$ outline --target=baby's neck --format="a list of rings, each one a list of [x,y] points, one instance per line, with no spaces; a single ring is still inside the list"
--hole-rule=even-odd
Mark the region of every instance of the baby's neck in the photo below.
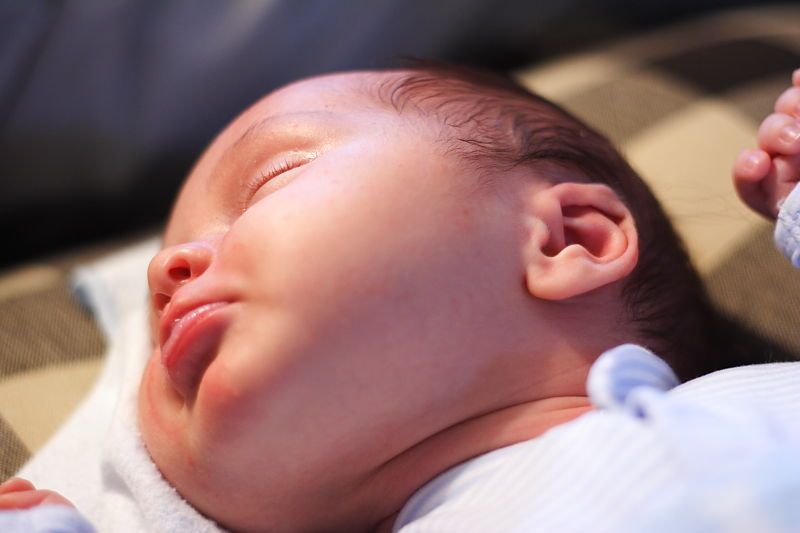
[[[391,487],[381,487],[386,491],[403,491],[402,499],[407,499],[415,490],[440,473],[464,461],[488,452],[537,437],[554,427],[572,420],[592,409],[589,400],[586,396],[565,396],[537,400],[502,408],[458,423],[435,434],[397,456],[383,466],[381,476],[382,480],[391,480]],[[375,529],[376,533],[390,532],[399,510],[382,520]]]

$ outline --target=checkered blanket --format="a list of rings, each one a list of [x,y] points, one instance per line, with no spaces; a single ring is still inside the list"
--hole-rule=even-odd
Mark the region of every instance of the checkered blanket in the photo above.
[[[800,8],[787,6],[718,13],[623,40],[595,50],[562,59],[518,73],[531,88],[564,106],[609,136],[648,182],[672,216],[705,280],[714,301],[732,320],[750,329],[767,360],[800,354],[800,330],[795,322],[800,315],[800,277],[772,247],[772,226],[749,213],[737,200],[730,181],[730,167],[739,150],[753,144],[756,126],[770,112],[776,96],[789,85],[791,72],[800,65]],[[11,475],[47,439],[80,400],[96,376],[104,348],[98,328],[70,294],[66,275],[76,263],[121,246],[117,244],[37,263],[0,275],[0,479]]]

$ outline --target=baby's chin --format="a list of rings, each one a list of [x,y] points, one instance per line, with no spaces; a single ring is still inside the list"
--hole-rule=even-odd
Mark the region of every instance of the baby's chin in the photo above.
[[[143,443],[151,459],[166,483],[172,486],[184,500],[203,516],[231,530],[243,530],[252,529],[253,522],[247,523],[237,519],[248,515],[247,510],[242,508],[241,498],[231,497],[246,490],[243,483],[238,483],[218,461],[208,462],[209,458],[223,457],[227,454],[208,451],[197,452],[197,446],[191,446],[192,440],[185,415],[186,407],[181,396],[175,392],[160,366],[160,353],[158,349],[154,349],[146,366],[141,380],[137,398],[138,410],[137,421]]]
[[[152,461],[166,483],[173,487],[183,499],[204,516],[218,522],[213,512],[205,512],[200,503],[209,498],[197,498],[203,484],[203,477],[195,475],[198,471],[189,454],[183,449],[184,435],[179,434],[177,430],[166,425],[164,415],[153,403],[153,391],[163,387],[153,376],[152,366],[158,363],[158,353],[154,352],[149,361],[140,384],[138,400],[138,424],[142,441]],[[185,487],[196,487],[187,491]]]
[[[171,386],[164,378],[158,367],[160,363],[158,350],[154,349],[145,367],[138,391],[137,404],[137,422],[142,441],[151,459],[166,481],[175,486],[175,481],[178,477],[179,465],[185,464],[190,457],[183,449],[183,444],[186,440],[176,414],[180,413],[180,400],[171,390]]]

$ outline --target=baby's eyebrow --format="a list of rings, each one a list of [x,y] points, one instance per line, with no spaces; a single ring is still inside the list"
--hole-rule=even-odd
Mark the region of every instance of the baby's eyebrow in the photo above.
[[[252,124],[233,142],[227,148],[223,158],[227,157],[228,153],[232,151],[252,137],[261,132],[268,131],[278,131],[289,124],[308,123],[330,122],[330,112],[311,111],[285,113],[263,117]]]
[[[263,118],[253,123],[229,146],[228,151],[230,151],[244,142],[249,138],[252,137],[255,132],[266,129],[270,129],[270,123],[276,122],[278,118],[279,118],[285,115],[272,115]]]

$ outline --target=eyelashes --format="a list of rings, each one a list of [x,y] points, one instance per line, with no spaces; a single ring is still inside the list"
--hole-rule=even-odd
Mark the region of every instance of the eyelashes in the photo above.
[[[284,156],[277,162],[268,167],[259,171],[256,176],[251,179],[244,184],[244,192],[239,211],[244,212],[253,203],[253,199],[262,187],[279,176],[304,165],[316,158],[316,154],[312,153],[296,153]]]

